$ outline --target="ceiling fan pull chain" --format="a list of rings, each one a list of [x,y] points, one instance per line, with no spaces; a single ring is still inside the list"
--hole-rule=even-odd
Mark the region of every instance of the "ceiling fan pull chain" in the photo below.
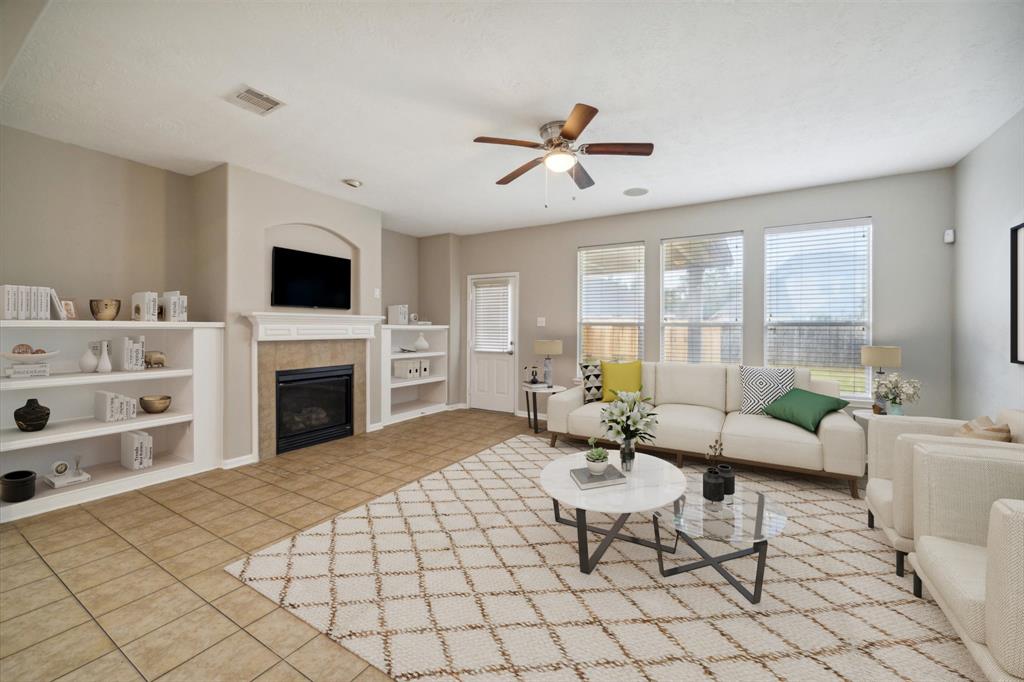
[[[549,172],[545,165],[544,172],[544,179],[545,195],[544,206],[546,209],[549,208],[549,195],[548,184]]]

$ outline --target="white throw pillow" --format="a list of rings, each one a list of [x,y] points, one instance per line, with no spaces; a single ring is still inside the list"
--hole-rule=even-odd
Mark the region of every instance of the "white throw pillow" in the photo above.
[[[756,415],[764,414],[764,407],[781,397],[794,388],[795,376],[795,368],[776,368],[741,366],[740,370],[741,386],[741,413],[745,414]]]

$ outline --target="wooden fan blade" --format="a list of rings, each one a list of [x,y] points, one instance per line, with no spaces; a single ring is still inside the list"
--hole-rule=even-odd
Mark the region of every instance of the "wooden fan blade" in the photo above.
[[[475,138],[473,142],[482,143],[508,145],[515,146],[538,149],[544,149],[544,145],[534,142],[511,139],[481,136]]]
[[[598,109],[582,103],[576,103],[560,132],[560,136],[566,140],[576,140],[583,131],[596,115],[598,113]]]
[[[591,155],[621,155],[644,156],[650,156],[653,152],[654,147],[652,143],[595,143],[591,144],[582,145],[579,150],[581,153]]]
[[[572,177],[578,188],[582,190],[590,187],[594,185],[594,181],[587,171],[582,166],[578,161],[567,173]]]
[[[544,157],[538,157],[522,165],[507,175],[497,181],[497,185],[506,185],[513,181],[525,173],[542,163]]]

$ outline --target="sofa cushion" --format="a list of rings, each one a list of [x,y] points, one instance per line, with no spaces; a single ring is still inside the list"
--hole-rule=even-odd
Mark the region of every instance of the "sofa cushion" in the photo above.
[[[795,373],[793,368],[756,367],[742,366],[740,370],[741,380],[741,412],[750,415],[756,415],[763,414],[766,406],[778,399],[794,388]]]
[[[611,402],[615,400],[618,392],[640,392],[642,380],[642,366],[639,360],[625,363],[601,362],[603,394],[603,402]]]
[[[915,545],[916,559],[923,573],[941,596],[970,639],[979,643],[985,644],[985,602],[987,553],[985,547],[951,540],[935,536],[921,536],[916,539]]]
[[[603,394],[601,364],[600,362],[584,362],[579,364],[582,380],[584,404],[603,400]]]
[[[568,424],[569,434],[587,437],[603,437],[604,431],[600,423],[601,413],[606,404],[601,401],[587,403],[568,414]]]
[[[892,509],[893,499],[893,486],[891,480],[882,478],[869,478],[866,488],[866,495],[868,507],[874,513],[876,526],[882,528],[893,528],[893,513]]]
[[[656,365],[656,389],[654,397],[655,405],[676,404],[703,406],[721,411],[725,411],[726,393],[725,383],[726,375],[724,365],[710,364],[694,364],[678,362],[661,362]]]
[[[742,394],[740,374],[740,365],[726,365],[726,412],[741,411]],[[794,388],[806,390],[812,390],[819,393],[838,396],[838,384],[834,382],[823,382],[817,381],[812,383],[809,370],[804,368],[794,368]],[[835,383],[836,388],[835,392],[823,389],[822,383],[830,384]]]
[[[659,447],[701,454],[707,453],[709,446],[719,438],[725,415],[721,410],[704,406],[675,404],[668,403],[657,406],[655,410],[658,415],[658,424],[655,428],[655,445]]]
[[[822,445],[816,435],[794,425],[763,415],[747,415],[736,411],[727,415],[721,431],[725,457],[770,464],[802,468],[818,471],[823,469]]]
[[[840,410],[849,405],[847,401],[837,398],[823,395],[801,389],[794,388],[781,397],[764,407],[764,413],[775,418],[791,423],[811,432],[817,432],[819,424],[828,413]]]

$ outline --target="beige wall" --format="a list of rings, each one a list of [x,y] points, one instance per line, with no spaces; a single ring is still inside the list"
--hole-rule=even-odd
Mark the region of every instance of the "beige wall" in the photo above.
[[[466,275],[513,271],[520,272],[519,345],[521,366],[535,362],[530,352],[535,338],[562,338],[566,353],[554,360],[555,380],[569,383],[575,375],[576,321],[576,250],[581,246],[643,240],[646,244],[646,314],[645,347],[647,359],[659,358],[659,285],[660,239],[740,230],[744,231],[744,362],[761,365],[763,354],[762,228],[871,215],[874,227],[874,290],[873,295],[874,343],[903,346],[904,374],[923,380],[922,400],[908,410],[916,414],[949,415],[953,410],[951,364],[953,251],[942,242],[943,231],[954,224],[953,171],[945,169],[669,209],[467,236],[460,238],[460,299],[465,300]],[[464,380],[453,384],[453,402],[465,400]],[[427,289],[421,286],[421,306],[428,306]],[[536,327],[536,317],[546,317],[546,328]],[[424,276],[424,251],[421,243],[421,284]]]
[[[419,238],[384,229],[382,233],[381,242],[382,264],[381,282],[382,296],[382,312],[386,315],[388,305],[408,304],[410,313],[419,313]]]
[[[0,86],[4,83],[7,75],[32,27],[47,4],[49,0],[0,0]]]
[[[955,282],[954,365],[956,415],[965,418],[987,415],[995,417],[999,409],[1007,407],[1024,408],[1024,366],[1010,363],[1009,229],[1024,222],[1024,114],[1022,110],[955,166],[957,203],[956,211]]]
[[[419,294],[420,318],[436,324],[449,325],[448,372],[449,404],[465,402],[464,371],[461,365],[462,349],[465,343],[461,336],[461,325],[464,305],[460,285],[461,237],[451,234],[444,234],[419,239]]]
[[[225,458],[252,454],[256,446],[251,439],[251,373],[250,356],[251,326],[244,315],[250,312],[271,310],[269,252],[272,244],[349,255],[353,258],[353,308],[349,314],[377,315],[381,312],[380,300],[373,295],[381,285],[381,216],[379,212],[232,165],[227,168],[227,252],[226,353]],[[377,361],[371,361],[370,389],[371,421],[379,420],[379,369]],[[274,311],[311,312],[305,308],[273,307]]]
[[[226,319],[227,302],[227,190],[228,166],[224,164],[191,178],[195,240],[194,247],[194,275],[189,299],[190,317],[195,320],[209,320],[222,321]]]
[[[0,283],[55,287],[61,299],[74,299],[79,316],[89,320],[89,298],[119,298],[125,301],[120,318],[130,317],[127,303],[134,291],[179,289],[189,293],[193,278],[193,212],[191,178],[7,127],[0,128]],[[193,319],[199,319],[206,302],[192,294],[189,301]]]

